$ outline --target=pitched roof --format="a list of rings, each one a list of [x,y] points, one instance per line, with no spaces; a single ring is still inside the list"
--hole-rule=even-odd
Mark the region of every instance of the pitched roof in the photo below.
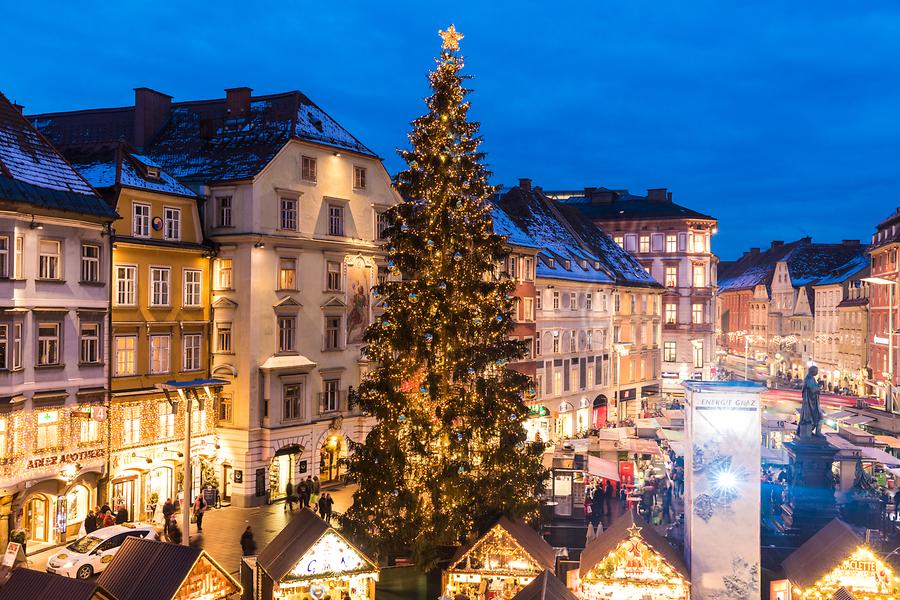
[[[580,559],[579,575],[583,578],[613,550],[620,544],[629,539],[630,535],[629,529],[635,526],[640,528],[640,536],[647,545],[661,555],[668,564],[686,580],[690,580],[690,573],[681,555],[669,544],[667,540],[641,517],[632,511],[628,511],[619,517],[601,534],[589,543],[582,553]]]
[[[625,190],[612,190],[605,188],[596,188],[592,191],[605,192],[605,196],[612,201],[604,202],[594,202],[590,196],[590,191],[582,195],[571,195],[561,199],[561,202],[575,207],[591,220],[610,221],[642,220],[649,219],[695,219],[716,221],[713,217],[674,203],[669,200],[656,200],[646,196],[632,194]],[[554,195],[553,191],[547,194]]]
[[[512,600],[577,600],[577,598],[550,570],[545,570],[537,577],[514,596]]]
[[[484,535],[461,546],[455,553],[449,564],[454,565],[467,555],[486,536],[493,530],[498,527],[506,531],[537,563],[541,568],[555,572],[556,554],[553,547],[548,544],[539,533],[522,521],[501,517],[493,527]]]
[[[249,179],[261,171],[290,140],[295,139],[324,145],[371,156],[375,154],[300,91],[292,91],[278,94],[251,97],[247,116],[235,116],[228,113],[226,99],[180,102],[172,103],[167,124],[142,151],[176,178],[184,180],[213,182]],[[30,117],[37,127],[60,146],[134,139],[134,107],[35,115]]]
[[[12,571],[11,577],[0,589],[0,600],[91,600],[97,590],[97,583],[73,579],[58,575],[25,568],[19,568]]]
[[[541,277],[645,287],[661,287],[636,260],[577,210],[547,197],[537,188],[514,186],[496,200],[497,206],[517,228],[526,234],[541,250],[536,273]]]
[[[57,151],[8,100],[4,95],[0,92],[0,200],[29,205],[20,209],[29,213],[32,209],[68,212],[107,219],[116,218],[116,213]]]
[[[169,600],[173,599],[197,562],[205,559],[212,562],[207,553],[199,548],[134,537],[128,537],[117,552],[115,558],[100,576],[97,582],[101,588],[115,600]],[[235,586],[235,592],[240,589],[239,584],[222,568],[219,572]]]
[[[782,565],[785,576],[795,585],[804,589],[814,584],[852,554],[863,541],[863,537],[850,525],[839,519],[835,518],[787,557]]]

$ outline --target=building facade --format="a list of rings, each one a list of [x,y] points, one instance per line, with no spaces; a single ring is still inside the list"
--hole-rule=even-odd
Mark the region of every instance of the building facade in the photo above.
[[[851,286],[847,289],[845,298],[838,304],[836,310],[838,321],[838,369],[840,373],[839,385],[848,389],[852,395],[863,396],[867,394],[868,382],[872,380],[869,358],[868,328],[869,322],[868,310],[869,296],[871,289],[870,284],[861,281],[858,286]]]
[[[106,472],[106,422],[110,252],[108,232],[116,213],[76,171],[41,137],[16,107],[0,94],[0,345],[0,521],[0,543],[5,543],[13,529],[23,529],[30,549],[66,541],[75,535],[88,510],[98,501],[98,484]]]
[[[876,226],[876,232],[872,237],[872,243],[870,251],[872,284],[869,297],[868,328],[869,363],[871,370],[869,393],[877,396],[884,401],[890,411],[896,410],[897,403],[895,398],[897,382],[896,374],[898,357],[897,349],[898,345],[895,332],[900,326],[900,313],[897,308],[900,304],[900,297],[897,283],[900,279],[900,262],[898,262],[898,248],[900,248],[900,208]]]
[[[683,396],[681,381],[688,379],[708,379],[713,375],[716,359],[715,321],[718,259],[711,251],[711,240],[717,229],[716,219],[673,203],[672,194],[663,188],[648,190],[646,197],[603,188],[588,188],[581,192],[552,192],[548,194],[576,208],[594,223],[613,237],[617,244],[633,256],[666,289],[662,302],[661,378],[663,394],[667,397]]]
[[[827,389],[848,387],[848,380],[859,375],[860,369],[869,365],[864,361],[852,371],[847,371],[841,360],[841,351],[842,341],[839,308],[846,300],[853,300],[845,306],[845,335],[853,338],[857,337],[850,330],[857,326],[852,317],[857,314],[859,310],[850,310],[859,298],[860,286],[869,286],[861,280],[869,275],[869,256],[862,255],[856,263],[821,280],[813,286],[815,296],[814,347],[813,355]],[[859,354],[847,355],[845,359],[854,364],[858,362]]]

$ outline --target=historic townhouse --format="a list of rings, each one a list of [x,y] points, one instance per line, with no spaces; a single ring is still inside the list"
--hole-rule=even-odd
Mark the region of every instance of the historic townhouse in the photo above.
[[[204,244],[198,207],[199,197],[154,163],[122,141],[113,144],[73,145],[60,148],[68,160],[117,210],[121,218],[113,225],[111,376],[109,505],[124,505],[134,521],[158,517],[166,498],[175,499],[182,488],[186,407],[190,400],[192,417],[192,489],[199,490],[204,483],[216,484],[215,459],[215,428],[218,382],[209,379],[211,247]],[[44,117],[36,117],[35,122],[42,126]]]
[[[870,386],[868,393],[875,394],[882,399],[894,398],[896,391],[890,393],[889,387],[896,388],[898,379],[896,375],[898,358],[896,332],[900,324],[900,295],[897,283],[900,278],[900,261],[898,261],[898,248],[900,248],[900,209],[898,209],[878,225],[872,237],[872,243],[870,251],[872,284],[869,297],[868,326],[869,363],[871,370]],[[894,410],[898,402],[893,400],[890,409]]]
[[[686,379],[709,379],[716,358],[714,329],[718,258],[711,251],[711,239],[717,229],[717,219],[674,203],[671,193],[664,188],[648,190],[646,197],[604,188],[587,188],[581,192],[551,192],[550,196],[576,208],[586,217],[613,237],[617,244],[631,254],[666,289],[662,301],[662,391],[667,397],[683,396],[682,381]]]
[[[0,543],[5,543],[12,529],[24,529],[30,551],[48,543],[61,543],[75,535],[90,506],[98,501],[97,486],[107,467],[106,446],[107,347],[109,278],[109,226],[117,214],[24,118],[20,109],[0,94],[0,520]]]
[[[353,391],[368,368],[361,351],[363,333],[378,307],[373,305],[369,288],[388,273],[382,258],[383,211],[398,200],[379,158],[300,91],[253,97],[249,88],[228,89],[224,99],[179,102],[147,88],[138,88],[134,107],[42,115],[40,127],[58,143],[125,138],[157,165],[203,197],[202,225],[218,249],[212,275],[211,378],[226,381],[219,412],[215,469],[232,502],[243,507],[283,498],[286,484],[315,474],[325,482],[341,478],[350,443],[361,441],[372,424],[353,404]]]
[[[848,388],[853,395],[863,396],[868,393],[869,382],[872,380],[869,357],[868,329],[869,323],[868,308],[871,285],[864,281],[847,289],[845,298],[836,307],[838,323],[838,369],[840,373],[840,386]]]
[[[547,197],[526,178],[497,199],[499,208],[540,250],[536,267],[535,305],[537,325],[535,344],[536,371],[535,400],[529,425],[530,438],[544,440],[578,436],[607,423],[640,415],[642,404],[659,393],[659,340],[661,287],[626,253],[607,236],[573,209]]]

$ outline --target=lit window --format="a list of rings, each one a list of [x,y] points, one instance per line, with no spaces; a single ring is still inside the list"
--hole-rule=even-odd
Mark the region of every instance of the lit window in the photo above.
[[[130,404],[122,407],[123,418],[122,437],[122,443],[125,445],[132,445],[140,442],[141,437],[140,433],[141,409],[141,405],[137,404]]]
[[[296,317],[278,317],[278,352],[293,352],[295,347],[294,343],[295,339]]]
[[[49,240],[40,240],[39,249],[40,247],[39,258],[39,279],[56,280],[61,279],[60,266],[60,261],[61,245],[59,241]]]
[[[217,323],[217,352],[229,353],[232,352],[232,323]]]
[[[673,303],[667,303],[665,306],[665,322],[668,324],[675,324],[677,321],[677,305]]]
[[[170,268],[150,267],[151,285],[150,306],[169,306]]]
[[[14,259],[14,270],[13,275],[16,279],[20,279],[24,278],[24,237],[18,236],[15,238]]]
[[[665,287],[677,287],[678,283],[677,278],[677,266],[665,266]]]
[[[665,239],[666,241],[666,253],[673,253],[677,252],[677,236],[674,234],[667,234]]]
[[[326,289],[329,291],[340,291],[342,288],[341,263],[332,261],[327,261],[327,272]]]
[[[183,347],[183,370],[188,371],[195,371],[201,369],[201,334],[197,333],[195,334],[185,334],[182,339]]]
[[[367,172],[366,167],[354,166],[353,187],[358,190],[365,190],[367,187]]]
[[[344,207],[339,205],[329,204],[328,209],[329,220],[328,223],[328,234],[334,236],[344,236]]]
[[[84,364],[94,364],[100,362],[100,325],[97,323],[85,323],[81,325],[80,338],[80,362]]]
[[[150,373],[155,374],[168,373],[170,370],[170,341],[171,339],[169,335],[150,335]]]
[[[704,264],[694,264],[692,268],[693,278],[693,287],[703,287],[706,285],[705,268]]]
[[[523,319],[526,321],[534,321],[534,300],[527,297],[523,299]]]
[[[233,263],[232,259],[217,259],[217,288],[223,290],[228,290],[233,288]]]
[[[150,237],[150,213],[151,209],[150,205],[137,203],[133,203],[133,235],[137,237]]]
[[[41,323],[38,327],[38,365],[42,366],[55,365],[59,365],[60,327],[60,323]]]
[[[703,350],[703,341],[697,341],[693,343],[693,364],[694,368],[702,368],[704,363]]]
[[[223,423],[232,423],[233,407],[233,401],[231,393],[221,393],[219,396],[218,409],[219,407],[218,415],[219,421]]]
[[[180,240],[181,236],[181,209],[170,207],[164,207],[164,238],[170,240]]]
[[[80,418],[79,431],[79,442],[83,444],[88,443],[94,443],[99,441],[99,422],[89,416]],[[88,412],[90,409],[88,406],[87,408]]]
[[[620,235],[618,235],[613,238],[615,243],[621,247],[624,248],[624,236]]]
[[[692,306],[692,322],[696,324],[700,324],[704,322],[704,307],[702,303],[694,303]]]
[[[100,282],[100,247],[96,245],[82,245],[81,262],[81,282]]]
[[[115,359],[114,376],[123,376],[134,375],[136,372],[136,336],[115,336]]]
[[[663,362],[676,362],[676,341],[665,341],[663,345]]]
[[[280,203],[280,214],[279,225],[280,229],[295,231],[298,229],[298,222],[297,199],[291,198],[281,198]]]
[[[37,412],[36,450],[42,450],[59,447],[59,411]]]
[[[317,182],[317,165],[316,158],[305,156],[301,156],[301,179],[310,182]]]
[[[639,249],[640,253],[650,253],[650,236],[640,236]]]
[[[280,290],[293,290],[297,289],[297,279],[296,258],[285,258],[283,257],[279,259],[279,276],[278,285]]]
[[[175,437],[175,415],[171,405],[165,401],[158,404],[158,430],[157,434],[160,439],[165,439]]]

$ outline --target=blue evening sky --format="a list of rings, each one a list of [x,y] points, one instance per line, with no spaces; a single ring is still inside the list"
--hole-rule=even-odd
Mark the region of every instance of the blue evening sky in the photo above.
[[[808,235],[820,241],[870,237],[873,227],[900,203],[900,4],[884,1],[619,1],[337,2],[67,2],[11,2],[3,7],[4,60],[0,69],[0,89],[30,113],[131,104],[134,87],[148,86],[183,100],[222,97],[224,88],[247,84],[260,94],[299,88],[383,157],[392,175],[402,166],[393,149],[405,144],[409,121],[423,111],[427,72],[440,48],[436,31],[453,21],[466,36],[462,44],[474,90],[472,116],[480,121],[495,183],[511,184],[525,176],[547,189],[605,186],[642,192],[649,187],[669,187],[676,202],[720,218],[714,249],[726,260],[747,248]]]

